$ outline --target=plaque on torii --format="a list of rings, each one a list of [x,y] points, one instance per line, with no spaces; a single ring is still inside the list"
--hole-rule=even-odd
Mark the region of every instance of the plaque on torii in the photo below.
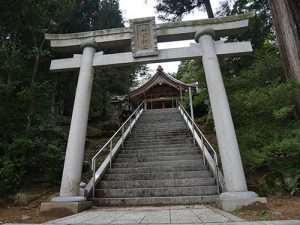
[[[155,26],[155,17],[149,17],[147,18],[143,18],[130,20],[131,43],[131,45],[133,57],[137,58],[139,57],[154,56],[158,55],[157,40]]]
[[[220,38],[241,33],[247,28],[250,18],[254,16],[254,12],[241,15],[218,18],[160,24],[155,24],[154,18],[143,18],[130,21],[130,27],[68,34],[46,34],[45,38],[51,42],[51,46],[55,51],[76,53],[81,52],[83,54],[76,54],[71,58],[51,60],[50,70],[54,72],[80,69],[79,74],[67,147],[62,181],[59,197],[52,198],[52,202],[73,202],[84,201],[86,196],[79,196],[79,184],[80,184],[89,108],[93,79],[93,68],[98,67],[122,66],[133,64],[141,64],[196,59],[202,59],[215,126],[218,144],[225,180],[225,192],[220,195],[221,207],[234,209],[258,201],[263,202],[267,200],[258,198],[256,193],[247,191],[247,187],[232,119],[219,64],[218,57],[238,56],[252,52],[251,42],[239,42],[225,43],[221,40],[215,41],[216,37]],[[158,49],[156,43],[186,40],[195,39],[196,43],[191,43],[189,47],[185,47],[169,49]],[[105,54],[107,49],[131,46],[131,51],[111,54]],[[89,193],[92,188],[91,182],[86,186],[85,193]]]

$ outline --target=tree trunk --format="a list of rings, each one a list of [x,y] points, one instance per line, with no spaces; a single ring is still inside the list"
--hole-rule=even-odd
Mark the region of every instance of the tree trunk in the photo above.
[[[299,13],[300,9],[300,5],[299,0],[269,0],[269,4],[271,9],[272,16],[274,24],[279,47],[283,62],[285,72],[287,79],[292,79],[300,83],[300,38],[299,31],[300,23],[299,25],[300,18]],[[296,96],[296,102],[295,107],[298,120],[300,117],[300,95],[298,90],[295,96]]]
[[[205,7],[207,12],[208,18],[214,18],[214,16],[210,1],[211,0],[204,0]]]
[[[44,38],[39,46],[36,54],[35,63],[32,73],[30,91],[30,97],[28,109],[27,118],[26,131],[29,132],[31,128],[32,124],[32,118],[35,111],[36,105],[36,101],[35,90],[34,86],[37,78],[39,65],[40,64],[40,60],[41,54],[39,53],[43,50],[45,42],[45,40]]]

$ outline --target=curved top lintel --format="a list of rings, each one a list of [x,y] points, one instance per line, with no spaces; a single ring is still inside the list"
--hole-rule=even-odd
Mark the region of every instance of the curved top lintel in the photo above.
[[[229,36],[233,34],[241,33],[248,25],[250,17],[251,18],[255,15],[253,11],[249,13],[233,16],[224,17],[208,19],[185,21],[169,23],[157,24],[156,29],[157,38],[158,42],[165,42],[183,40],[190,40],[194,39],[194,35],[197,30],[207,27],[211,27],[216,32],[216,36],[222,37],[223,36]],[[66,51],[73,51],[80,48],[81,39],[91,38],[93,37],[95,41],[100,47],[102,49],[113,46],[130,46],[131,35],[129,27],[122,27],[124,28],[119,28],[103,30],[90,31],[86,32],[62,34],[45,34],[45,39],[50,40],[52,47]]]

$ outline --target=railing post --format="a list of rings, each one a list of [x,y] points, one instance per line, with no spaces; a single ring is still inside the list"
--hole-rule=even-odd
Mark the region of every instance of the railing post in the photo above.
[[[132,121],[131,116],[129,122],[130,129],[129,130],[129,131],[131,135],[132,124],[131,126]]]
[[[96,159],[94,159],[92,164],[93,174],[93,199],[95,196],[95,171],[96,163]]]
[[[215,168],[216,181],[218,192],[219,195],[220,193],[219,178],[218,169],[218,162],[216,153],[214,153]]]
[[[193,133],[193,143],[196,144],[195,139],[195,133],[194,122],[192,120]]]
[[[192,94],[191,87],[189,87],[189,97],[190,111],[191,116],[193,123],[194,121],[194,114],[193,109]]]
[[[112,166],[112,139],[110,142],[110,169]]]
[[[206,165],[206,161],[205,160],[206,156],[205,156],[204,141],[204,137],[201,133],[201,145],[203,156],[203,164]]]
[[[122,128],[122,148],[124,148],[124,125]]]

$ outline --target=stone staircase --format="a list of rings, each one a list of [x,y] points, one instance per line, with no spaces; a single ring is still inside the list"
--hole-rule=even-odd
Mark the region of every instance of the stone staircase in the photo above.
[[[192,136],[185,123],[178,109],[173,107],[172,109],[164,109],[148,110],[144,111],[140,119],[126,140],[124,148],[120,150],[117,156],[113,161],[111,169],[107,169],[106,173],[98,184],[93,201],[96,206],[117,206],[140,205],[193,204],[197,204],[214,202],[217,197],[217,188],[215,179],[211,174],[207,167],[203,165],[203,159],[199,148],[193,144]]]

